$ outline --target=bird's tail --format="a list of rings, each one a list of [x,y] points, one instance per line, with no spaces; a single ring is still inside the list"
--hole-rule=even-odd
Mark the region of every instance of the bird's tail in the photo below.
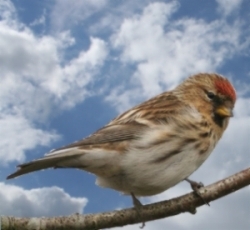
[[[64,168],[69,167],[74,168],[81,167],[80,163],[79,158],[84,155],[83,151],[77,148],[69,148],[67,149],[57,150],[45,155],[44,157],[27,163],[22,164],[17,166],[18,167],[17,171],[7,177],[7,179],[11,179],[19,176],[25,174],[35,171],[36,171],[49,168]]]

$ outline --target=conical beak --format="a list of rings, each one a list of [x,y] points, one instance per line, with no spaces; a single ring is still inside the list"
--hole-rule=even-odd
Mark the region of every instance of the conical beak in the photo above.
[[[221,117],[233,117],[233,113],[232,109],[229,108],[225,106],[219,106],[215,111],[215,113],[219,115]]]

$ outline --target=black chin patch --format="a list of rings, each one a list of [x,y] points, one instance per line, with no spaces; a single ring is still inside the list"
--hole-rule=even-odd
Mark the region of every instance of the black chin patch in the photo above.
[[[223,127],[223,125],[225,117],[219,116],[218,114],[214,113],[213,119],[216,124],[220,127]]]

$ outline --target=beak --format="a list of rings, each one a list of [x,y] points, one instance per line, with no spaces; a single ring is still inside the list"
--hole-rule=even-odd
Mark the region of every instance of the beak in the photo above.
[[[233,113],[232,109],[229,108],[225,106],[219,106],[215,111],[215,113],[219,115],[221,117],[233,117]]]

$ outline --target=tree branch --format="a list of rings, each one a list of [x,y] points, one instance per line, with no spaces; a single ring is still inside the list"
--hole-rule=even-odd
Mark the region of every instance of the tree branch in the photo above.
[[[94,214],[83,215],[77,214],[65,217],[43,218],[23,218],[9,217],[5,216],[1,217],[1,229],[4,230],[45,230],[59,230],[94,229],[108,228],[143,222],[177,215],[184,212],[190,212],[195,214],[196,208],[205,204],[202,199],[192,192],[188,194],[169,200],[143,206],[140,211],[140,215],[138,215],[137,211],[133,208],[117,211]],[[208,202],[215,200],[234,192],[250,184],[250,167],[225,179],[200,189],[200,192],[203,198]]]

